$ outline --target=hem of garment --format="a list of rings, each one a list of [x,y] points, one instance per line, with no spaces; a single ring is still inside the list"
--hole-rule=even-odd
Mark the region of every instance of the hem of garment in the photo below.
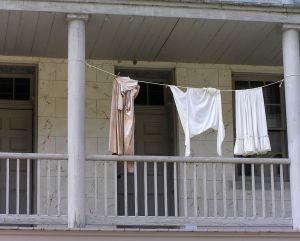
[[[248,155],[265,154],[269,151],[271,151],[270,141],[268,136],[264,136],[260,137],[250,137],[242,139],[236,139],[236,141],[234,149],[234,154],[237,155],[241,155],[245,156]]]

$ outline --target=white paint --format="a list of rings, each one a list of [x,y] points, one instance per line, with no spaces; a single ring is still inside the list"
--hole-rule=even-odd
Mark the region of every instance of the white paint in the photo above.
[[[58,160],[57,165],[57,215],[60,216],[61,214],[61,160]]]
[[[285,215],[285,207],[284,192],[284,186],[283,171],[283,166],[281,163],[280,168],[280,190],[281,206],[281,217],[284,217]]]
[[[124,216],[114,217],[110,216],[106,217],[92,216],[87,216],[87,223],[93,225],[125,225],[150,225],[170,226],[178,226],[182,225],[191,224],[196,225],[202,227],[262,227],[270,227],[291,226],[291,218],[263,218],[259,217],[255,218],[249,217],[245,218],[241,217],[215,217],[211,218],[205,217],[177,217],[171,216],[167,217],[161,216],[150,216],[146,217],[140,216],[136,217],[132,216]]]
[[[27,192],[26,201],[26,214],[29,215],[30,211],[30,159],[27,159],[27,169],[26,171],[27,179],[26,194]]]
[[[16,186],[16,214],[20,214],[19,213],[20,204],[19,206],[20,198],[20,161],[21,160],[17,159],[17,163],[16,180],[17,183],[16,184],[17,188]]]
[[[148,180],[147,182],[148,178],[147,163],[148,162],[144,162],[144,201],[145,217],[149,216],[148,215]]]
[[[9,197],[10,191],[9,192],[10,188],[9,184],[10,182],[9,178],[10,174],[10,162],[9,158],[7,158],[6,163],[6,214],[9,214],[9,199],[10,201]]]
[[[252,205],[253,217],[256,217],[256,195],[255,180],[255,171],[254,164],[251,164],[251,173],[252,189]]]
[[[127,156],[125,155],[121,156],[115,155],[96,155],[87,155],[87,160],[94,161],[126,161],[149,162],[156,162],[160,163],[164,162],[191,163],[197,162],[198,163],[220,163],[251,164],[262,164],[260,163],[268,164],[272,163],[273,164],[290,164],[290,160],[287,158],[247,158],[225,157],[218,157],[220,156],[212,157],[195,157],[173,156],[141,156],[137,155],[133,156]],[[1,152],[0,155],[1,158]]]
[[[264,166],[265,165],[261,164],[261,185],[262,195],[261,193],[262,197],[262,217],[265,217],[266,215],[266,207],[265,202],[266,204],[265,199],[266,199],[265,196],[265,188],[264,173]]]
[[[85,227],[85,160],[85,63],[85,21],[87,20],[87,16],[77,15],[67,15],[68,25],[68,153],[69,157],[68,164],[68,226],[72,228]]]
[[[178,193],[177,177],[178,173],[177,175],[177,163],[174,163],[173,166],[174,170],[173,171],[173,175],[174,191],[174,202],[175,216],[178,216],[178,197],[177,193]]]
[[[299,96],[300,88],[300,67],[299,44],[299,40],[298,31],[295,29],[283,28],[283,59],[284,69],[285,87],[286,109],[289,155],[291,161],[290,168],[290,178],[291,194],[292,208],[293,226],[295,230],[300,230],[300,178],[300,128],[300,94]]]
[[[233,216],[236,217],[237,217],[237,202],[236,187],[236,176],[235,165],[232,165],[232,192],[233,198],[232,196],[233,200]]]
[[[65,216],[56,216],[40,215],[36,215],[16,214],[0,214],[0,223],[3,224],[12,224],[17,226],[18,225],[24,224],[37,225],[66,225],[67,223],[67,217]]]

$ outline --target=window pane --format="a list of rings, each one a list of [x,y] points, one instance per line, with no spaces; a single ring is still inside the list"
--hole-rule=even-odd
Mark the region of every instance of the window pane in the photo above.
[[[283,152],[282,151],[282,144],[281,131],[269,131],[269,137],[271,145],[271,151],[277,153]]]
[[[267,124],[268,128],[280,128],[281,126],[281,111],[280,106],[268,106],[268,104],[265,108],[266,110]]]
[[[148,85],[149,95],[149,105],[164,105],[164,87],[159,85]]]
[[[265,88],[263,88],[264,100],[265,104],[280,104],[280,91],[279,84],[280,83],[269,86]],[[272,83],[270,82],[266,82],[266,84]]]
[[[261,81],[251,81],[250,84],[250,88],[255,88],[263,86],[265,84]]]
[[[140,87],[139,92],[135,100],[135,104],[138,105],[146,105],[147,103],[147,84],[140,82],[139,85]]]
[[[239,90],[240,89],[245,89],[249,88],[249,82],[247,81],[236,81],[235,84],[235,89]]]
[[[29,100],[30,96],[30,79],[26,78],[17,78],[19,79],[15,79],[15,90],[14,88],[15,94],[15,99],[18,100]]]
[[[13,79],[11,78],[1,78],[0,81],[0,99],[13,99]]]

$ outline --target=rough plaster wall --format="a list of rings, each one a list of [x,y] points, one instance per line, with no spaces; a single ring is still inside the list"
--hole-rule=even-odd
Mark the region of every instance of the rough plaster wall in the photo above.
[[[37,152],[63,153],[67,152],[67,60],[57,59],[13,57],[1,56],[0,61],[7,63],[25,63],[36,64],[38,68],[37,93]],[[216,87],[222,89],[231,89],[231,72],[261,72],[280,73],[283,69],[276,67],[263,67],[193,64],[175,63],[140,62],[136,65],[126,61],[91,61],[91,63],[111,72],[115,71],[114,66],[128,67],[157,68],[175,69],[175,80],[177,84],[195,87]],[[87,153],[107,154],[109,121],[112,79],[106,74],[87,68],[86,73],[86,141]],[[88,162],[86,168],[86,189],[87,213],[94,214],[97,207],[97,213],[104,214],[104,192],[103,183],[104,171],[103,163],[96,163],[98,174],[97,184],[98,202],[94,204],[95,183],[93,178],[95,169],[94,163]],[[56,214],[57,202],[57,179],[55,178],[57,167],[54,162],[50,162],[51,167],[50,190],[50,200],[48,209],[46,200],[47,194],[46,190],[47,184],[47,162],[41,162],[41,202],[42,213]],[[222,93],[223,117],[227,135],[223,144],[223,156],[231,157],[233,148],[233,126],[232,97],[231,93]],[[192,139],[192,152],[194,156],[216,156],[216,132],[209,131]],[[113,163],[108,163],[108,215],[114,214],[113,171]],[[62,213],[66,215],[67,207],[67,177],[66,162],[62,162],[62,179],[61,192],[62,200]],[[217,185],[218,215],[223,215],[221,165],[217,165]],[[202,167],[200,164],[197,169],[198,203],[198,212],[203,215]],[[232,215],[231,166],[226,166],[228,216]],[[208,195],[209,215],[213,215],[212,170],[208,165]],[[189,215],[193,212],[193,190],[192,178],[187,179]],[[178,154],[184,155],[184,138],[182,128],[178,121]],[[180,181],[179,190],[180,211],[183,215],[183,191],[182,186],[183,168],[179,168]],[[247,182],[247,213],[251,215],[252,196],[250,182]],[[272,209],[270,205],[271,198],[269,185],[266,192],[268,207],[268,215]],[[276,209],[280,207],[280,194],[277,187],[276,192]],[[242,208],[240,188],[238,193],[238,207],[240,216]],[[290,206],[289,202],[290,197],[287,183],[286,185],[286,207]],[[187,167],[187,176],[192,177],[192,166]],[[261,203],[257,201],[258,213],[261,213]],[[260,199],[260,187],[256,192],[258,200]],[[242,186],[237,181],[237,187]],[[289,207],[286,214],[290,213]],[[258,181],[257,186],[261,184]]]

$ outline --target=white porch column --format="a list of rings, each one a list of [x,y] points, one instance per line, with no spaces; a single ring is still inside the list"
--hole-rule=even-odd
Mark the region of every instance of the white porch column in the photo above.
[[[300,230],[300,67],[299,44],[298,30],[291,25],[283,25],[283,60],[285,84],[286,111],[289,157],[291,161],[290,170],[291,203],[292,207],[293,228],[296,230]]]
[[[86,155],[85,150],[85,23],[88,19],[88,15],[83,15],[67,14],[68,28],[68,153],[69,157],[68,162],[68,226],[72,228],[85,227],[85,156]]]

